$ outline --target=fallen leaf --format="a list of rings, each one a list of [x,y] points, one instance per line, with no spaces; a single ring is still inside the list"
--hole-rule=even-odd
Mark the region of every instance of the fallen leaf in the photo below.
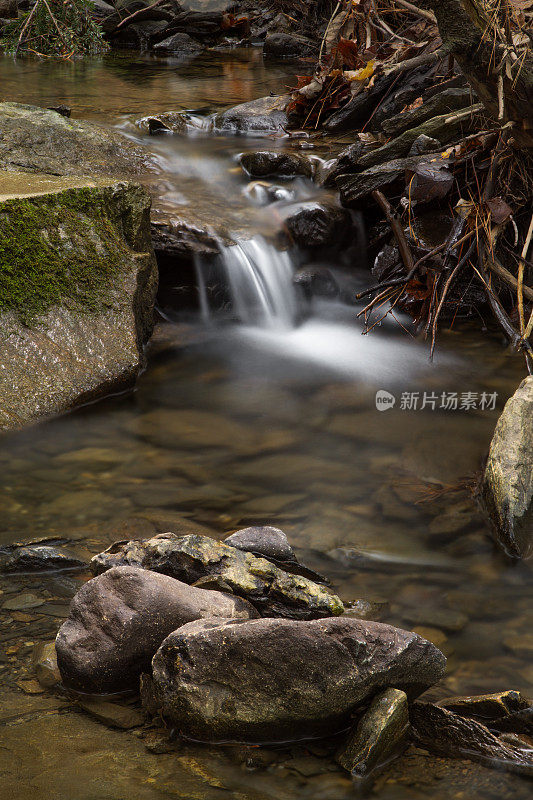
[[[512,209],[502,197],[494,197],[487,200],[487,205],[491,213],[493,221],[498,225],[503,223],[509,219],[512,215]]]

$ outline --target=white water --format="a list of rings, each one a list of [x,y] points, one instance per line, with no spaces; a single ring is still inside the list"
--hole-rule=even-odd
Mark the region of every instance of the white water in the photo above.
[[[298,305],[296,293],[292,281],[294,270],[293,262],[288,251],[279,251],[262,237],[257,236],[251,239],[238,241],[231,245],[221,245],[221,263],[225,279],[230,292],[233,310],[239,321],[246,325],[273,330],[288,330],[295,326]],[[203,284],[200,280],[201,307],[204,313],[207,306],[203,289]],[[202,264],[197,266],[201,272]]]
[[[230,296],[233,314],[241,324],[221,335],[228,341],[233,340],[232,351],[239,341],[248,351],[248,356],[238,345],[239,359],[262,361],[274,354],[282,371],[294,369],[296,363],[317,367],[348,379],[357,378],[366,382],[387,380],[389,385],[402,383],[408,375],[421,374],[429,368],[426,346],[404,334],[398,335],[397,321],[385,319],[381,327],[363,336],[363,325],[357,320],[355,307],[337,302],[316,302],[305,308],[292,280],[296,267],[290,251],[280,251],[262,237],[257,236],[231,245],[220,245],[220,269]],[[204,270],[207,266],[199,260],[197,267],[201,314],[204,321],[215,320],[209,309]],[[451,364],[449,357],[440,356],[438,362]]]

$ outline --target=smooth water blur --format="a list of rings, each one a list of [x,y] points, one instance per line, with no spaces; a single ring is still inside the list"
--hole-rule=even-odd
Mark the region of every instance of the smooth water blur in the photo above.
[[[482,465],[498,414],[524,373],[519,358],[507,355],[499,338],[469,326],[440,334],[436,360],[428,363],[428,343],[411,338],[391,318],[366,336],[355,316],[357,309],[337,303],[314,304],[293,328],[242,324],[214,317],[205,302],[198,316],[174,309],[172,322],[160,324],[148,349],[148,366],[133,394],[109,399],[0,440],[0,544],[27,538],[65,537],[92,553],[130,535],[146,536],[188,524],[202,525],[217,538],[245,525],[269,523],[284,528],[303,561],[332,578],[333,587],[344,599],[370,601],[370,616],[415,629],[439,644],[449,658],[447,677],[430,697],[514,688],[533,693],[533,674],[526,644],[531,628],[531,574],[528,566],[511,564],[493,547],[486,521],[479,513],[470,492]],[[132,733],[110,730],[47,697],[20,694],[19,681],[32,673],[29,659],[33,642],[52,637],[80,580],[57,575],[2,579],[0,600],[26,592],[38,595],[37,606],[2,614],[0,671],[4,706],[0,768],[7,797],[64,800],[198,798],[341,800],[355,795],[350,780],[338,771],[331,759],[315,757],[321,748],[297,747],[287,754],[237,756],[229,749],[149,750]],[[258,232],[267,212],[255,200],[257,193],[230,161],[247,140],[148,139],[133,124],[142,115],[180,108],[214,109],[278,90],[295,66],[266,67],[256,51],[209,55],[184,66],[148,57],[117,55],[71,64],[0,60],[3,98],[47,105],[70,102],[76,116],[102,120],[134,134],[163,162],[169,207],[207,209],[215,218],[222,207],[232,206],[232,222]],[[447,762],[410,751],[385,775],[374,792],[382,799],[528,797],[527,781],[464,762]],[[469,408],[466,393],[498,395],[494,409]],[[376,391],[393,393],[396,405],[387,411],[376,410]],[[458,410],[441,408],[443,397],[455,392],[459,396]],[[248,243],[248,263],[265,258]],[[296,187],[302,197],[312,187]]]

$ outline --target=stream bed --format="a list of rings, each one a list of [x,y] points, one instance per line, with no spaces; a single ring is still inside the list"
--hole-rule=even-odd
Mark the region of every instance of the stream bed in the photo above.
[[[356,307],[337,301],[313,302],[292,326],[274,313],[261,325],[214,311],[199,301],[196,308],[165,307],[148,350],[148,365],[134,393],[111,398],[1,439],[0,545],[24,539],[73,541],[83,553],[97,553],[115,540],[201,526],[216,539],[246,525],[271,524],[284,529],[302,562],[331,577],[334,591],[372,618],[416,630],[439,646],[448,658],[447,678],[427,695],[434,700],[453,694],[476,694],[512,688],[533,694],[530,567],[508,562],[497,549],[471,495],[499,413],[523,376],[522,363],[506,353],[499,335],[479,332],[481,323],[464,324],[439,336],[436,360],[428,362],[428,343],[411,337],[393,320],[363,336]],[[256,800],[339,800],[355,796],[355,786],[316,742],[287,749],[180,745],[172,747],[97,723],[67,700],[44,693],[31,681],[31,655],[35,642],[52,640],[84,575],[19,575],[0,579],[0,794],[7,800],[107,800],[177,798]],[[246,180],[233,157],[257,143],[240,138],[207,137],[150,139],[134,127],[139,117],[182,108],[203,114],[284,89],[293,80],[294,64],[264,64],[259,50],[204,55],[190,63],[118,53],[73,64],[0,59],[3,99],[46,106],[69,104],[75,117],[117,126],[149,147],[160,168],[168,207],[210,207],[214,219],[223,205],[236,226],[257,237],[272,225],[272,212],[250,203]],[[376,783],[372,792],[381,798],[527,798],[532,785],[524,779],[467,762],[438,759],[412,746]],[[354,286],[368,281],[362,252],[353,271]],[[378,391],[394,396],[394,406],[382,411],[375,405]],[[297,197],[312,196],[313,188],[300,182],[294,188]],[[260,275],[280,290],[279,277]]]

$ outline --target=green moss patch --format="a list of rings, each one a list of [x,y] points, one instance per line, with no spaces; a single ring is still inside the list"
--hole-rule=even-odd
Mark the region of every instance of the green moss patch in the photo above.
[[[112,300],[110,290],[118,273],[126,269],[131,260],[131,253],[119,230],[120,220],[112,219],[106,209],[106,199],[109,189],[95,188],[82,188],[28,198],[13,198],[0,203],[0,312],[14,311],[23,323],[29,324],[56,305],[65,305],[79,311],[95,311],[111,305]]]

